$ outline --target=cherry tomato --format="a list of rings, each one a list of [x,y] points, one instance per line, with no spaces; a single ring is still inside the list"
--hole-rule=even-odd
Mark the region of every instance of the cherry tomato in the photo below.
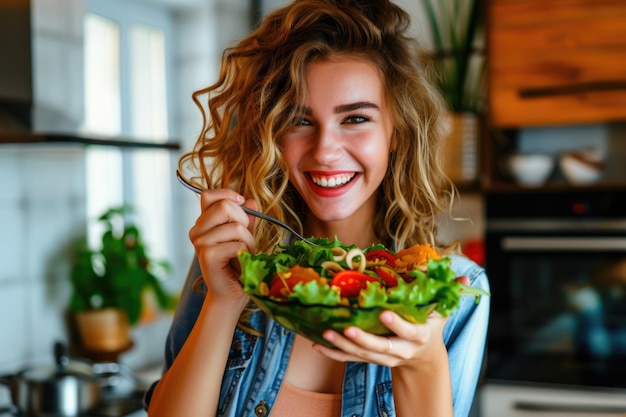
[[[361,272],[353,270],[344,270],[346,271],[341,271],[335,274],[332,279],[330,285],[338,287],[340,290],[340,296],[349,298],[357,297],[362,289],[366,288],[368,282],[378,282],[376,278]]]
[[[371,250],[365,253],[366,260],[370,262],[375,262],[384,263],[392,268],[395,268],[396,264],[395,258],[393,254],[388,251],[381,249],[374,249],[376,250]]]
[[[385,287],[396,287],[400,276],[391,268],[387,267],[383,265],[384,266],[377,266],[372,269],[385,283]]]
[[[323,278],[312,268],[296,265],[288,270],[280,273],[276,273],[270,282],[269,289],[269,296],[277,298],[284,298],[293,292],[293,287],[300,282],[308,282],[314,280],[320,280]]]

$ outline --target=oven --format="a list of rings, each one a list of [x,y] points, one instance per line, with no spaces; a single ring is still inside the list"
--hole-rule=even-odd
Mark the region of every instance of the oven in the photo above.
[[[485,247],[485,266],[491,282],[492,304],[486,362],[486,382],[548,385],[554,387],[574,387],[592,389],[626,390],[626,190],[573,192],[529,190],[523,193],[488,193],[485,198],[486,222]]]

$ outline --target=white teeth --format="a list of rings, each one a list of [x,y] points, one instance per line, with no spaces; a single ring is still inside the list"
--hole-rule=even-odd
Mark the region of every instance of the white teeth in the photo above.
[[[355,174],[354,173],[350,174],[346,174],[338,176],[327,177],[317,176],[311,176],[313,182],[317,185],[327,188],[333,188],[341,186],[349,182],[353,178]]]

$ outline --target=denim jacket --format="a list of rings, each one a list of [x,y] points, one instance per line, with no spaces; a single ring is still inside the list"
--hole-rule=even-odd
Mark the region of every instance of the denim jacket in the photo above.
[[[249,324],[264,336],[257,336],[237,328],[234,334],[226,369],[216,369],[215,372],[224,372],[217,415],[230,417],[251,416],[263,417],[270,414],[285,375],[294,337],[293,333],[268,317],[260,310],[251,315]],[[443,336],[448,351],[453,393],[454,416],[461,417],[469,415],[482,366],[488,321],[490,298],[483,296],[477,304],[474,297],[462,297],[460,306],[450,317],[444,329]],[[362,363],[347,363],[343,382],[342,417],[391,417],[396,416],[391,386],[391,369],[384,366]],[[204,296],[191,290],[192,281],[200,275],[199,263],[194,259],[166,342],[165,369],[169,368],[191,330],[199,313]],[[488,280],[483,269],[465,257],[452,256],[452,267],[458,276],[467,275],[472,286],[489,290]],[[146,405],[149,401],[154,384],[146,395]],[[419,404],[415,404],[415,408],[419,413]]]

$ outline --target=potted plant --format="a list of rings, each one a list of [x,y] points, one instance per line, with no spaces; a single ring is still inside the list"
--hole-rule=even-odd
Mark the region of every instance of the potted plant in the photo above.
[[[164,310],[172,310],[177,300],[162,287],[161,280],[171,268],[167,261],[152,259],[148,255],[139,230],[128,218],[133,211],[132,207],[127,205],[109,209],[97,219],[105,227],[101,239],[101,247],[96,250],[90,249],[85,235],[77,242],[73,267],[71,271],[72,294],[70,302],[70,311],[75,315],[79,341],[83,350],[91,351],[120,351],[131,346],[130,327],[138,323],[147,307],[147,296],[152,295],[156,305]]]
[[[483,0],[423,0],[424,7],[434,43],[434,50],[431,55],[431,62],[435,68],[435,80],[447,101],[452,114],[451,131],[444,146],[445,166],[449,176],[457,182],[473,182],[477,176],[477,149],[479,130],[479,116],[483,113],[485,104],[485,78],[483,49],[476,47],[482,27],[483,7]]]

